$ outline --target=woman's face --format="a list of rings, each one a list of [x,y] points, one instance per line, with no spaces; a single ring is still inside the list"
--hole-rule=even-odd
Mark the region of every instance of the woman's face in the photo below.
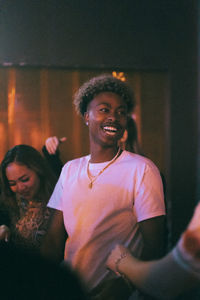
[[[40,185],[40,180],[37,174],[32,170],[27,167],[27,166],[13,162],[8,165],[6,169],[6,174],[10,188],[16,195],[21,197],[27,200],[33,200],[37,193],[38,193]]]

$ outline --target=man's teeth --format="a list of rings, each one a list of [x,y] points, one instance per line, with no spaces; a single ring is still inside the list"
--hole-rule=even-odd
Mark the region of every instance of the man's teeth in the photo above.
[[[109,126],[105,126],[104,129],[106,131],[113,132],[117,132],[117,129],[114,127]]]
[[[110,126],[106,126],[103,128],[107,135],[115,136],[114,135],[116,134],[117,130],[117,128],[115,127]]]

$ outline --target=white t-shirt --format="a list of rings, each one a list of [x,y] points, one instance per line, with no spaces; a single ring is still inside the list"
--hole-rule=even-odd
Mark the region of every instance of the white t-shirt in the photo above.
[[[68,237],[65,247],[65,261],[69,262],[73,268],[77,270],[89,288],[93,288],[104,279],[112,277],[113,273],[107,269],[105,263],[108,256],[113,247],[119,243],[129,248],[135,256],[140,256],[142,249],[142,239],[137,222],[141,221],[165,214],[165,209],[162,183],[159,171],[155,165],[148,159],[136,154],[125,151],[96,179],[91,190],[89,186],[90,181],[87,174],[87,167],[90,155],[86,156],[67,162],[63,168],[57,184],[48,204],[49,207],[63,211],[64,222]],[[102,170],[106,163],[99,163],[97,164],[90,164],[90,171],[94,174],[97,170]]]

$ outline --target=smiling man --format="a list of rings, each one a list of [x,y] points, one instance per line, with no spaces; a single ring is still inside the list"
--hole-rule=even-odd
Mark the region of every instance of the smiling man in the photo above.
[[[158,258],[162,253],[163,244],[165,207],[163,197],[163,189],[159,171],[155,165],[148,159],[136,154],[118,148],[119,141],[122,137],[127,125],[127,119],[133,111],[135,104],[133,94],[127,84],[109,75],[102,75],[92,79],[84,84],[77,93],[74,100],[77,112],[81,114],[89,130],[90,144],[90,155],[75,159],[65,164],[58,182],[50,200],[48,206],[55,209],[55,213],[42,252],[47,256],[58,261],[62,260],[64,250],[64,260],[72,266],[80,275],[87,287],[91,290],[117,276],[106,268],[106,261],[109,253],[114,246],[119,243],[129,248],[134,255],[146,259]]]

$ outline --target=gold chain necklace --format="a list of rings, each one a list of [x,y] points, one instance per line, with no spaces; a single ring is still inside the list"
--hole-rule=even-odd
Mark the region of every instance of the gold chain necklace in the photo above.
[[[121,149],[119,148],[117,153],[109,163],[101,170],[99,172],[97,175],[93,177],[94,176],[91,176],[89,169],[89,161],[88,159],[87,170],[87,174],[90,181],[89,186],[90,190],[91,188],[92,190],[93,184],[96,180],[110,165],[114,163],[119,156],[121,152]]]

